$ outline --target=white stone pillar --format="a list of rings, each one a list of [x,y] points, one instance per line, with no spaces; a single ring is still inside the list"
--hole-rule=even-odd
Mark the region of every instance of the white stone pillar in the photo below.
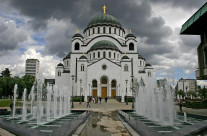
[[[111,84],[109,84],[108,87],[109,91],[108,89],[108,95],[107,93],[108,97],[111,97]]]

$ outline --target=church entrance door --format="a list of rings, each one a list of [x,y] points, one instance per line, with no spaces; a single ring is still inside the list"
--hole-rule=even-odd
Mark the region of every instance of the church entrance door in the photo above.
[[[112,98],[116,97],[116,91],[117,90],[113,89],[111,91],[111,96]]]
[[[104,98],[107,97],[107,87],[102,87],[102,96],[100,97]]]
[[[91,96],[96,97],[97,97],[97,90],[93,90],[93,95]]]

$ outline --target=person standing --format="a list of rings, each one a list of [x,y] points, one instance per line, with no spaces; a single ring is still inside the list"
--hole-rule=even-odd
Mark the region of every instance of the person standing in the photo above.
[[[101,102],[102,98],[100,97],[99,96],[100,103],[101,105]]]
[[[109,98],[105,97],[105,101],[107,104],[107,99]]]
[[[180,111],[181,113],[182,111],[182,101],[181,99],[179,103]]]
[[[89,98],[87,104],[87,109],[89,107],[90,109],[90,102],[91,98]]]

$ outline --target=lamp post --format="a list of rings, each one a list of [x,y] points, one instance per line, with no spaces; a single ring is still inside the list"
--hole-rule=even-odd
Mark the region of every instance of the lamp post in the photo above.
[[[79,103],[80,105],[82,100],[81,93],[81,87],[82,79],[80,79],[80,103]]]
[[[74,77],[76,76],[72,75],[71,78],[72,76],[72,103],[71,108],[74,108],[73,97],[73,93],[74,87],[73,89],[74,81]]]
[[[134,98],[135,100],[134,93],[134,81],[133,80],[134,76],[131,76],[132,80],[131,79],[132,83],[132,89],[131,87],[132,91],[132,109],[134,109]]]
[[[126,97],[125,95],[126,101],[126,105],[128,105],[127,92],[127,84],[128,80],[127,79],[125,80],[126,84]]]

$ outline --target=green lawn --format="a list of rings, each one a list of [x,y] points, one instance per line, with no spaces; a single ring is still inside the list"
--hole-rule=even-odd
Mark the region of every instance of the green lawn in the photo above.
[[[14,101],[11,99],[0,99],[0,107],[10,107],[10,104]],[[18,100],[17,102],[17,106],[21,106],[22,104],[22,102],[21,104]]]

